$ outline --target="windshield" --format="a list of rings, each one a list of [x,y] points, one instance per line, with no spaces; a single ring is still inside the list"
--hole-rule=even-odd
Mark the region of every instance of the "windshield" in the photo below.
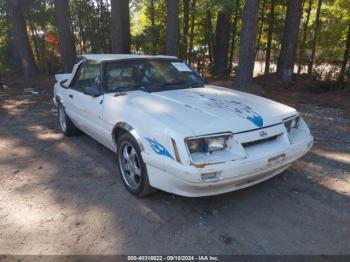
[[[204,80],[183,62],[176,60],[130,60],[128,61],[122,61],[108,62],[106,65],[106,84],[107,92],[129,91],[130,90],[140,89],[152,92],[162,91],[174,89],[189,88],[203,86]]]

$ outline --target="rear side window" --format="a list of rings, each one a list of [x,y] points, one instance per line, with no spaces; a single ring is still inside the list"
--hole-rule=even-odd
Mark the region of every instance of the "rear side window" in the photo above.
[[[100,83],[100,63],[92,62],[87,62],[81,66],[79,70],[73,86],[75,88],[80,89],[84,89],[89,87],[98,86]]]

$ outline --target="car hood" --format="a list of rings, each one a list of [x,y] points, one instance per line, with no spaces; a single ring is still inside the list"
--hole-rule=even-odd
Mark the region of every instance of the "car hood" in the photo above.
[[[130,102],[133,107],[153,115],[162,121],[162,119],[171,124],[174,129],[179,125],[188,129],[194,136],[214,133],[227,132],[227,131],[235,133],[242,132],[281,123],[282,119],[297,113],[296,110],[290,107],[261,97],[212,85],[208,85],[200,88],[182,89],[150,93],[136,92],[130,98]]]

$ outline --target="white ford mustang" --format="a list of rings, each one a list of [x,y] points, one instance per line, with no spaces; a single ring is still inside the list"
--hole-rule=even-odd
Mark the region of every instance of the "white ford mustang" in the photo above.
[[[139,196],[145,196],[156,188],[169,192],[190,197],[206,196],[219,194],[250,186],[268,179],[284,171],[293,162],[308,152],[313,144],[313,138],[307,125],[295,109],[267,99],[217,86],[207,84],[202,78],[187,65],[175,57],[161,56],[115,55],[84,55],[75,66],[72,73],[56,75],[57,82],[54,87],[54,102],[58,107],[59,125],[65,135],[70,136],[77,134],[80,129],[113,151],[117,153],[118,165],[122,180],[129,192]]]

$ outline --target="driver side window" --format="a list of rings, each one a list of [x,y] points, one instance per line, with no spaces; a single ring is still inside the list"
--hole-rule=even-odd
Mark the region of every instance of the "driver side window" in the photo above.
[[[100,64],[98,63],[92,62],[88,62],[84,64],[83,64],[80,68],[74,83],[73,87],[79,90],[83,90],[89,87],[98,86],[99,86],[100,82]]]
[[[140,74],[139,70],[136,66],[131,63],[107,63],[106,70],[106,85],[108,90],[111,91],[130,87],[135,85],[139,83]]]

